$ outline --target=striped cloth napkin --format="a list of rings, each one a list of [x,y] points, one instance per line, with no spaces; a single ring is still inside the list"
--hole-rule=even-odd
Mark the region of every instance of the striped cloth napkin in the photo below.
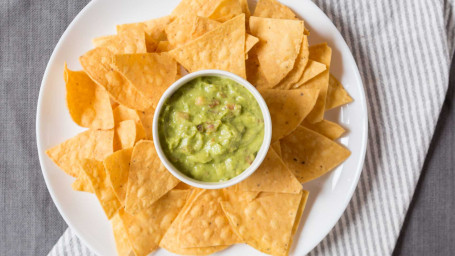
[[[455,24],[454,10],[455,0],[379,0],[375,1],[363,0],[315,0],[316,4],[325,12],[338,28],[347,42],[355,58],[364,82],[369,108],[369,140],[364,169],[357,189],[346,211],[338,223],[325,239],[312,251],[309,255],[390,255],[393,250],[418,180],[443,102],[448,87],[449,67],[454,48]],[[94,255],[77,238],[69,228],[48,255]]]

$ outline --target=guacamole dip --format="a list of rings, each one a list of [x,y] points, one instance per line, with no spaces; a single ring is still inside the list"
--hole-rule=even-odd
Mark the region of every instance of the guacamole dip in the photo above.
[[[252,94],[245,88],[231,79],[215,76],[204,76],[192,80],[178,89],[164,104],[160,114],[158,128],[160,140],[163,150],[167,157],[174,165],[178,169],[187,175],[201,181],[225,181],[237,176],[250,166],[262,144],[264,135],[264,125],[262,111]]]

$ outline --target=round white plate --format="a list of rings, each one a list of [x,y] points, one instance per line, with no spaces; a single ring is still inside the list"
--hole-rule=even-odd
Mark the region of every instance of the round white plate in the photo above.
[[[115,24],[135,22],[168,15],[180,0],[153,1],[149,0],[93,0],[75,18],[61,37],[50,59],[43,78],[37,108],[37,143],[42,172],[51,196],[62,216],[69,226],[87,246],[99,255],[116,255],[115,244],[110,225],[95,196],[91,194],[73,191],[70,186],[74,179],[63,172],[45,155],[45,150],[71,137],[84,130],[76,125],[71,119],[65,103],[65,87],[63,79],[63,69],[65,60],[69,68],[74,70],[81,69],[78,57],[92,48],[91,39],[102,35],[115,34]],[[309,0],[283,0],[282,2],[291,8],[305,20],[305,25],[311,30],[310,43],[327,42],[333,51],[331,72],[344,84],[350,95],[354,98],[354,102],[339,109],[326,114],[329,119],[339,121],[349,132],[339,141],[351,150],[352,154],[344,163],[335,170],[314,181],[304,184],[304,188],[310,191],[310,196],[299,228],[294,239],[291,255],[304,255],[314,248],[330,231],[343,213],[354,192],[362,169],[367,144],[367,107],[362,83],[357,66],[349,49],[341,35],[325,14]],[[261,255],[263,254],[246,245],[234,245],[218,255]],[[166,251],[160,249],[155,255],[172,255]]]

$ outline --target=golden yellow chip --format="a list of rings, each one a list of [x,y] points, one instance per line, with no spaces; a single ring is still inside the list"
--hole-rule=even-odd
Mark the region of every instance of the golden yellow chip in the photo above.
[[[92,43],[94,47],[101,47],[108,42],[108,41],[117,37],[117,35],[105,35],[107,36],[102,36],[92,39]]]
[[[161,162],[156,152],[154,145],[152,141],[142,140],[137,143],[134,148],[132,154],[128,180],[128,185],[125,206],[125,210],[129,213],[134,215],[140,211],[149,207],[160,198],[179,183],[179,180],[174,177],[164,166]]]
[[[66,63],[65,64],[64,74],[66,85],[66,92],[67,90],[66,98],[68,109],[73,120],[77,124],[83,127],[98,129],[111,129],[114,125],[114,121],[109,96],[105,89],[93,82],[87,74],[83,71],[72,71],[68,69]]]
[[[74,177],[77,177],[80,169],[78,163],[81,160],[86,158],[101,161],[107,156],[113,152],[113,143],[114,131],[112,130],[88,130],[77,135],[67,140],[62,143],[47,150],[46,153],[58,166],[68,174]]]
[[[313,78],[320,74],[327,69],[326,65],[316,61],[309,59],[307,65],[304,70],[303,74],[297,82],[291,87],[295,88],[299,88],[304,84]]]
[[[258,38],[247,33],[246,36],[245,49],[245,53],[247,59],[248,57],[248,53],[259,41],[259,39]]]
[[[197,16],[192,13],[188,13],[185,15],[176,17],[171,23],[166,26],[165,30],[169,43],[173,48],[177,48],[182,46],[193,38],[191,32],[193,28],[194,24],[196,24]],[[208,19],[206,18],[202,20]],[[213,21],[217,23],[219,22]]]
[[[339,106],[352,102],[353,100],[349,94],[347,92],[341,83],[331,74],[330,73],[329,79],[329,83],[327,95],[326,106],[326,110],[332,109]]]
[[[280,158],[281,158],[281,148],[280,143],[281,142],[277,141],[273,143],[272,142],[271,147]]]
[[[190,42],[179,48],[169,51],[169,54],[175,58],[182,66],[190,72],[206,69],[219,69],[231,72],[245,78],[246,77],[245,68],[245,15],[241,14],[219,26],[215,29],[206,33],[200,37]]]
[[[145,52],[143,48],[139,51],[133,51],[117,52],[120,53],[142,53],[154,51],[156,49],[158,42],[157,40],[151,37],[151,35],[146,33],[145,31],[147,27],[144,23],[131,23],[127,24],[117,25],[117,31],[118,35],[126,35],[130,37],[137,38],[135,39],[139,42],[144,42],[145,48]],[[142,48],[142,43],[141,46]]]
[[[136,133],[136,124],[137,123],[132,120],[128,120],[117,123],[119,124],[115,127],[114,142],[114,151],[133,147],[136,141],[137,134]]]
[[[106,172],[107,176],[116,195],[119,201],[124,205],[126,195],[128,179],[129,169],[132,152],[133,148],[126,148],[128,149],[119,150],[110,155],[105,158],[103,162]]]
[[[153,124],[153,119],[155,111],[155,107],[151,107],[143,111],[137,111],[137,115],[138,114],[141,121],[141,123],[145,131],[146,139],[151,140],[153,140],[153,129],[152,131]]]
[[[246,66],[247,80],[259,90],[260,89],[267,89],[272,87],[272,86],[266,79],[264,75],[260,69],[259,68],[259,61],[256,52],[256,47],[254,47],[246,54],[248,54],[248,58],[246,60]]]
[[[114,235],[116,246],[118,256],[133,256],[134,254],[132,247],[128,238],[127,231],[122,220],[120,216],[120,212],[124,211],[121,208],[114,216],[111,220],[111,223]]]
[[[283,19],[289,19],[296,20],[298,19],[293,11],[286,6],[275,0],[259,0],[256,6],[253,16],[260,17],[268,18]]]
[[[139,27],[135,27],[118,34],[119,35],[101,37],[93,41],[94,45],[95,43],[97,47],[104,47],[108,49],[112,52],[116,54],[127,53],[143,53],[147,52],[145,37],[144,33]]]
[[[81,162],[77,163],[80,169],[78,173],[78,177],[76,179],[71,185],[72,189],[76,191],[94,193],[93,187],[92,186],[90,182],[88,177],[82,169]]]
[[[289,90],[267,89],[263,89],[259,91],[267,104],[270,112],[272,123],[272,143],[292,132],[303,120],[314,107],[318,94],[318,89],[303,89]]]
[[[249,18],[251,14],[249,9],[248,2],[247,0],[239,0],[240,6],[242,11],[245,15],[246,19],[246,21],[249,21]]]
[[[335,140],[340,137],[346,131],[343,127],[336,123],[327,120],[323,120],[319,122],[315,123],[312,124],[304,120],[304,122],[302,122],[302,125],[312,130],[329,138],[330,139]]]
[[[253,174],[243,181],[238,184],[238,189],[242,191],[260,191],[284,193],[293,193],[298,194],[303,189],[300,183],[295,177],[288,169],[281,159],[273,149],[270,149],[262,163],[259,167]]]
[[[224,200],[224,194],[222,190],[201,190],[192,201],[189,207],[185,210],[183,219],[179,226],[179,238],[180,246],[184,248],[203,247],[225,245],[230,245],[241,242],[241,241],[230,227],[228,221],[224,215],[219,202]]]
[[[188,13],[190,13],[203,17],[208,17],[213,11],[221,0],[182,0],[178,5],[172,12],[171,15],[175,17],[182,16]]]
[[[293,226],[290,240],[287,252],[286,256],[287,255],[288,255],[293,242],[293,238],[299,226],[303,212],[305,208],[309,193],[308,191],[303,190],[303,193],[299,206],[296,216]]]
[[[160,242],[159,246],[171,252],[184,255],[208,255],[225,249],[229,246],[213,246],[205,247],[183,248],[178,240],[179,228],[180,224],[184,218],[184,214],[195,197],[198,193],[195,191],[200,191],[199,189],[195,189],[189,197],[185,205],[176,218],[165,234]]]
[[[233,204],[226,201],[220,203],[222,208],[229,220],[231,226],[240,237],[249,245],[267,254],[282,256],[287,255],[288,249],[290,245],[292,230],[298,211],[302,196],[302,192],[298,194],[262,192],[257,198],[249,202],[245,202],[237,204]]]
[[[283,160],[287,166],[295,175],[298,180],[303,183],[319,177],[333,169],[349,157],[350,151],[343,146],[322,135],[315,132],[300,125],[296,130],[289,135],[281,139],[281,147]]]
[[[295,83],[302,77],[304,70],[307,65],[309,58],[308,38],[304,34],[300,50],[293,68],[287,75],[277,86],[278,88],[283,89],[290,89],[294,83]]]
[[[319,89],[319,95],[314,108],[308,115],[307,120],[311,123],[318,122],[322,120],[324,116],[326,100],[329,81],[329,72],[331,60],[332,52],[331,48],[325,43],[315,45],[310,47],[310,59],[314,60],[326,65],[327,69],[320,74],[316,77],[307,82],[303,87],[308,88],[315,88]]]
[[[193,22],[191,30],[191,39],[195,39],[204,34],[218,27],[221,23],[217,21],[204,17],[196,16]]]
[[[242,13],[242,9],[240,5],[239,0],[220,0],[217,5],[213,11],[208,17],[209,18],[220,22],[224,22]]]
[[[92,80],[104,87],[115,101],[130,108],[142,110],[148,108],[152,103],[152,101],[144,96],[122,75],[111,67],[112,61],[114,54],[106,48],[95,48],[80,57],[80,63]]]
[[[129,54],[115,55],[113,61],[114,66],[122,75],[128,79],[131,83],[140,93],[149,98],[152,99],[153,106],[156,106],[162,94],[175,80],[177,73],[177,64],[167,53],[147,53],[143,54]]]
[[[94,160],[88,159],[83,159],[81,162],[82,170],[86,173],[98,199],[108,219],[111,219],[115,214],[121,207],[121,203],[117,198],[110,184],[110,181],[107,179],[105,170],[102,162]]]
[[[259,62],[259,68],[265,76],[267,80],[272,87],[279,83],[293,68],[295,62],[300,50],[303,38],[303,21],[278,19],[263,18],[251,16],[249,23],[250,30],[252,35],[257,37],[261,40],[256,47],[256,52]]]
[[[114,119],[115,125],[123,121],[130,120],[132,120],[136,122],[140,122],[140,119],[136,111],[137,110],[131,109],[122,105],[117,105],[113,110]]]
[[[143,210],[134,216],[124,211],[120,211],[120,215],[126,227],[129,239],[136,255],[147,255],[158,248],[158,245],[163,236],[184,205],[188,194],[190,190],[171,190],[157,201],[150,207]]]
[[[173,49],[174,48],[170,45],[169,41],[160,41],[157,46],[156,51],[156,52],[160,53],[169,51]]]
[[[158,18],[148,20],[141,22],[145,24],[145,33],[150,36],[153,40],[157,41],[161,41],[165,39],[166,37],[165,32],[165,28],[169,23],[173,21],[174,17],[173,17],[169,15],[165,16]]]

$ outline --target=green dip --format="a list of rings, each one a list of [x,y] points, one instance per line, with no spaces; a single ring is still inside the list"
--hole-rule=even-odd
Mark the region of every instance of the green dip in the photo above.
[[[238,175],[248,168],[254,160],[262,144],[264,135],[264,124],[262,112],[254,96],[245,88],[231,79],[215,76],[197,77],[181,87],[164,103],[159,119],[158,129],[160,140],[164,153],[177,169],[196,180],[216,182],[228,180]]]

